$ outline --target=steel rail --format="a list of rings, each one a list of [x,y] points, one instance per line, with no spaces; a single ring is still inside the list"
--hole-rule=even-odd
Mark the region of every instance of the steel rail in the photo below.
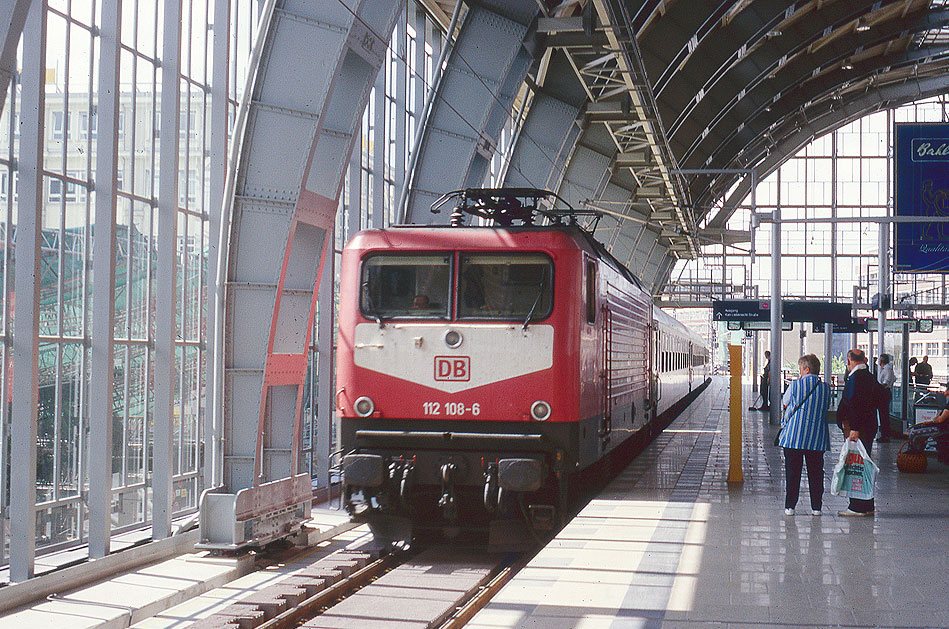
[[[317,593],[271,619],[257,626],[257,629],[281,629],[299,626],[300,623],[318,616],[321,609],[330,605],[339,599],[350,595],[382,574],[394,567],[404,559],[401,555],[387,554],[354,573],[348,577]]]

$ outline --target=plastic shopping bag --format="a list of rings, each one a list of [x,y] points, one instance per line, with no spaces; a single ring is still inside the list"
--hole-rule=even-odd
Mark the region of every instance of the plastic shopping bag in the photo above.
[[[831,480],[831,494],[866,500],[873,498],[873,490],[875,481],[879,468],[869,457],[864,446],[859,440],[855,441],[847,439],[844,443]]]

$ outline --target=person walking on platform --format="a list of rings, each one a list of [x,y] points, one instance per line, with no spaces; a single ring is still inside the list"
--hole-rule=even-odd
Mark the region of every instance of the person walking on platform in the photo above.
[[[891,432],[889,413],[890,404],[892,397],[892,388],[896,378],[892,364],[892,360],[889,354],[884,353],[879,356],[878,363],[879,367],[877,375],[878,382],[882,385],[881,397],[878,408],[880,435],[877,440],[880,444],[890,442]]]
[[[876,390],[878,386],[868,368],[866,355],[863,350],[854,348],[848,351],[846,361],[848,374],[837,410],[837,424],[842,430],[845,438],[854,441],[860,440],[869,455],[871,453],[874,437],[877,431],[877,397]],[[874,500],[851,498],[848,508],[837,513],[845,517],[860,516],[870,516],[874,514]]]
[[[782,403],[785,409],[777,444],[784,448],[786,481],[785,515],[793,515],[799,496],[802,467],[806,463],[810,496],[811,514],[817,516],[821,515],[823,488],[824,452],[830,449],[830,439],[826,416],[830,401],[830,387],[820,379],[820,361],[813,353],[799,357],[798,364],[800,377],[789,385],[783,396]]]
[[[749,410],[765,411],[770,410],[769,398],[770,390],[770,359],[771,355],[770,351],[765,351],[764,355],[766,360],[760,379],[760,394],[762,402],[760,407],[751,407]]]

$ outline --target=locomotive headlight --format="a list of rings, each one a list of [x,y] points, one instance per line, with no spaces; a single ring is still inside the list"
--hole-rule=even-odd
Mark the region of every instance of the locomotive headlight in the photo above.
[[[531,407],[531,416],[538,421],[545,421],[551,416],[551,407],[546,401],[535,401]]]
[[[369,417],[374,411],[374,403],[369,397],[364,396],[359,398],[355,402],[354,407],[355,413],[361,417]]]
[[[453,349],[459,347],[463,341],[463,337],[460,332],[454,330],[450,330],[445,333],[444,338],[445,342],[448,347]]]

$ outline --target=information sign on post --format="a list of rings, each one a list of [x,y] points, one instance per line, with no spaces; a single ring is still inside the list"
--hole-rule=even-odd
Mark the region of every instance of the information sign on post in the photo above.
[[[782,320],[793,322],[809,322],[821,324],[830,323],[842,325],[849,325],[852,321],[852,308],[851,304],[820,301],[791,301],[787,300],[783,302]]]
[[[816,324],[831,323],[841,325],[848,325],[852,323],[852,306],[848,304],[823,301],[783,301],[782,320],[786,325],[795,322],[812,322]],[[713,302],[713,321],[741,322],[744,329],[754,329],[765,330],[770,329],[770,302],[755,300],[722,300]],[[729,325],[729,329],[739,329],[735,326]],[[748,323],[754,323],[755,327],[748,327]]]
[[[949,217],[949,123],[896,123],[894,152],[895,176],[894,212],[897,217]],[[902,272],[949,272],[949,223],[941,222],[896,223],[894,250],[896,270]]]
[[[843,334],[864,333],[868,331],[868,323],[867,318],[863,317],[851,321],[849,324],[833,324],[833,333],[838,334]],[[825,333],[825,323],[813,323],[813,333]]]
[[[771,325],[770,322],[748,321],[740,322],[741,329],[746,330],[750,330],[767,331],[771,329]],[[784,331],[789,331],[793,329],[793,323],[789,321],[783,321],[780,328]]]
[[[768,301],[750,300],[717,300],[712,302],[713,310],[713,321],[766,321],[770,320],[770,305]]]
[[[908,332],[913,333],[931,333],[933,329],[933,319],[893,319],[885,321],[885,331],[898,333],[902,332],[904,324],[908,328]],[[879,328],[878,320],[874,319],[870,319],[867,323],[867,329],[871,332],[876,332]]]

